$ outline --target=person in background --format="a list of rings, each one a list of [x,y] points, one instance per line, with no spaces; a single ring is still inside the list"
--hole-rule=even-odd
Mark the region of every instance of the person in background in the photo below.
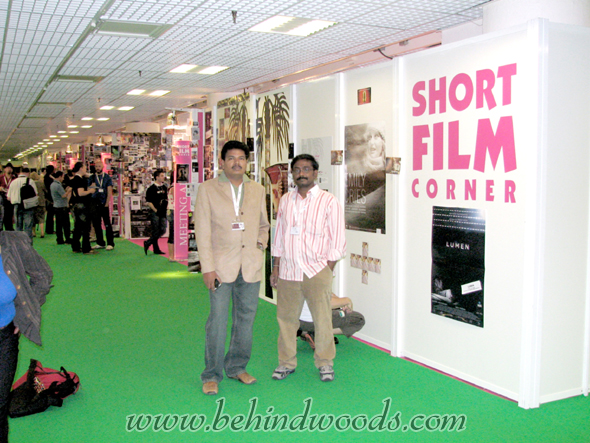
[[[90,211],[97,243],[92,249],[105,249],[105,244],[102,228],[103,223],[105,227],[106,239],[106,250],[110,251],[114,249],[114,238],[110,214],[110,202],[112,201],[113,187],[113,183],[111,177],[103,170],[104,166],[100,157],[97,157],[94,162],[95,168],[95,173],[90,176],[89,185],[95,185],[98,191],[92,194]]]
[[[154,254],[162,255],[165,253],[160,250],[158,243],[159,238],[165,233],[166,228],[167,194],[167,187],[165,183],[165,174],[162,169],[158,169],[153,173],[154,183],[150,186],[146,192],[146,198],[147,204],[150,210],[151,232],[151,236],[148,240],[144,241],[144,251],[146,256],[150,246],[152,246]]]
[[[0,176],[0,194],[2,198],[2,203],[4,210],[3,224],[5,230],[10,231],[14,229],[13,225],[14,211],[14,207],[10,201],[7,197],[8,190],[13,180],[17,178],[16,174],[14,174],[13,167],[11,163],[7,163],[4,167],[1,175]]]
[[[41,307],[44,303],[50,290],[53,274],[47,262],[33,249],[31,240],[24,232],[13,232],[1,231],[0,236],[0,416],[0,442],[8,442],[8,411],[10,395],[18,360],[18,345],[20,333],[36,344],[41,345],[40,327],[41,321]]]
[[[174,180],[171,176],[171,184],[168,190],[168,194],[167,219],[169,227],[169,234],[167,243],[168,245],[168,254],[170,263],[175,261],[174,254],[174,191]]]
[[[74,220],[74,229],[71,240],[72,251],[76,253],[83,252],[85,255],[94,254],[98,251],[91,250],[90,239],[90,227],[91,223],[89,211],[91,195],[96,192],[97,188],[89,186],[86,174],[86,166],[81,162],[77,162],[72,170],[75,175],[71,181],[72,195],[70,202],[73,206]],[[82,243],[79,242],[82,238]]]
[[[44,180],[35,172],[31,172],[30,177],[35,183],[39,200],[38,206],[34,208],[34,222],[39,228],[40,237],[43,238],[45,237],[45,224],[46,206],[46,202],[45,197],[47,194],[45,187]],[[36,230],[34,225],[33,230],[33,235],[36,236]]]
[[[339,297],[332,293],[330,304],[332,311],[332,326],[334,335],[344,335],[349,338],[361,329],[365,324],[365,317],[360,313],[353,310],[353,304],[349,297]],[[315,328],[312,316],[306,301],[305,301],[300,318],[300,325],[297,333],[303,340],[308,342],[312,349],[315,349]],[[338,339],[334,337],[335,343],[338,344]]]
[[[29,178],[30,171],[28,167],[23,167],[17,178],[11,182],[7,197],[13,205],[16,218],[16,231],[25,231],[32,240],[33,235],[34,215],[35,207],[25,209],[21,201],[21,197],[20,192],[22,187],[28,182],[33,188],[38,196],[35,182]]]
[[[50,190],[51,185],[53,181],[52,175],[55,170],[54,165],[48,165],[46,168],[45,174],[43,177],[45,195],[46,217],[46,234],[54,234],[54,211],[53,202]]]
[[[53,181],[50,188],[50,191],[52,195],[53,205],[55,216],[55,229],[57,245],[70,244],[70,230],[69,209],[69,205],[68,201],[71,195],[71,188],[69,187],[65,191],[62,185],[64,179],[64,175],[62,171],[56,171],[53,175]]]

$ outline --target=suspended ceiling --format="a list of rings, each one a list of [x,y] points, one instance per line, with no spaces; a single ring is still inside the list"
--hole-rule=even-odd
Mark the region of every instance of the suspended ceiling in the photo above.
[[[60,131],[73,131],[68,125],[92,125],[48,147],[50,151],[64,150],[67,144],[84,143],[89,136],[118,130],[130,122],[149,121],[166,113],[166,108],[185,108],[198,102],[205,93],[241,91],[245,88],[423,34],[480,19],[485,0],[120,0],[0,0],[0,34],[2,41],[0,60],[0,160],[5,160]],[[274,15],[282,15],[338,22],[334,26],[307,37],[253,32],[247,30]],[[167,25],[155,39],[101,35],[96,31],[105,20]],[[203,66],[228,66],[227,70],[214,75],[193,73],[175,74],[168,72],[183,63]],[[131,96],[126,94],[133,89],[172,91],[163,97]],[[60,81],[73,77],[90,77],[97,82]],[[116,110],[120,106],[134,106],[129,112]],[[115,106],[112,111],[99,110],[104,105]],[[84,117],[93,117],[91,121],[80,121]],[[108,121],[96,121],[100,117],[108,117]]]

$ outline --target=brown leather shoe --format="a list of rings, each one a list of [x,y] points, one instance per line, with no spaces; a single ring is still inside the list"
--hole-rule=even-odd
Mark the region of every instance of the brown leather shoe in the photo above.
[[[257,381],[258,380],[246,372],[244,372],[234,377],[229,377],[235,379],[236,379],[243,383],[247,385],[251,385],[256,383]]]
[[[210,381],[203,384],[203,393],[207,395],[217,395],[218,393],[218,383],[214,381]]]

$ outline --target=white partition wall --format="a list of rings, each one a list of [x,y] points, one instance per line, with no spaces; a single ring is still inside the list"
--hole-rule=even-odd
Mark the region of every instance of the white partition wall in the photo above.
[[[399,355],[413,359],[516,400],[523,407],[536,407],[542,402],[582,393],[584,356],[588,355],[585,322],[587,305],[588,199],[590,97],[589,30],[560,26],[539,20],[513,30],[485,36],[403,57],[400,62],[400,141],[405,159],[401,186]],[[479,326],[452,316],[464,309],[461,303],[448,303],[448,311],[431,314],[433,293],[445,294],[433,270],[433,258],[441,252],[434,247],[439,220],[433,221],[434,207],[478,210],[485,221],[485,246],[481,252],[484,277],[476,281],[463,281],[453,301],[472,284],[480,285],[480,306],[472,311],[484,320]],[[470,248],[470,244],[447,240],[445,248]]]
[[[386,175],[385,203],[385,233],[373,233],[347,229],[346,233],[347,243],[347,258],[343,264],[345,288],[344,294],[353,300],[355,309],[365,315],[366,323],[364,327],[356,336],[382,348],[392,350],[393,344],[391,327],[394,323],[392,313],[392,301],[394,297],[393,272],[393,251],[395,224],[395,192],[393,175]],[[341,90],[342,114],[340,129],[343,138],[341,150],[347,150],[345,136],[346,128],[366,124],[384,128],[385,151],[388,158],[398,152],[395,141],[398,135],[394,133],[393,110],[393,77],[394,67],[393,63],[385,63],[375,66],[356,70],[345,73]],[[381,273],[367,271],[367,281],[363,283],[362,270],[351,266],[351,254],[363,255],[363,242],[368,246],[367,256],[381,261]],[[370,88],[370,103],[359,104],[359,90]],[[350,164],[345,171],[351,172]]]

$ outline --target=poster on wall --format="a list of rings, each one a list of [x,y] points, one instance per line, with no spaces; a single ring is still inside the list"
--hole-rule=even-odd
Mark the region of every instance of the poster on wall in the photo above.
[[[237,140],[246,143],[247,138],[250,137],[250,118],[249,114],[250,102],[250,97],[249,93],[243,93],[218,102],[217,106],[218,124],[218,152],[220,152],[226,142],[230,140]]]
[[[276,212],[280,198],[288,190],[288,185],[284,185],[285,178],[283,171],[288,170],[289,154],[289,146],[291,142],[290,114],[291,110],[291,96],[289,87],[256,97],[256,148],[257,170],[261,172],[259,179],[265,188],[267,196],[267,208],[269,221],[271,225],[271,235],[266,253],[265,271],[267,280],[272,269],[270,246],[274,239],[274,226],[276,222]],[[277,169],[281,171],[280,179],[281,185],[280,189],[273,183],[275,175],[272,171]],[[274,298],[273,291],[271,285],[266,285],[266,291],[265,296],[270,299]]]
[[[331,135],[326,137],[322,137],[305,139],[301,139],[301,148],[300,153],[304,153],[312,155],[315,158],[319,165],[318,176],[316,181],[320,188],[328,192],[332,192],[331,156],[332,146],[332,139]]]
[[[483,327],[485,259],[485,210],[470,208],[444,207],[433,206],[432,219],[432,261],[431,284],[431,313],[477,326]]]
[[[386,160],[385,153],[384,122],[374,122],[376,123],[353,125],[345,127],[346,196],[345,207],[345,213],[346,229],[385,234],[385,212],[386,198],[385,175]]]

